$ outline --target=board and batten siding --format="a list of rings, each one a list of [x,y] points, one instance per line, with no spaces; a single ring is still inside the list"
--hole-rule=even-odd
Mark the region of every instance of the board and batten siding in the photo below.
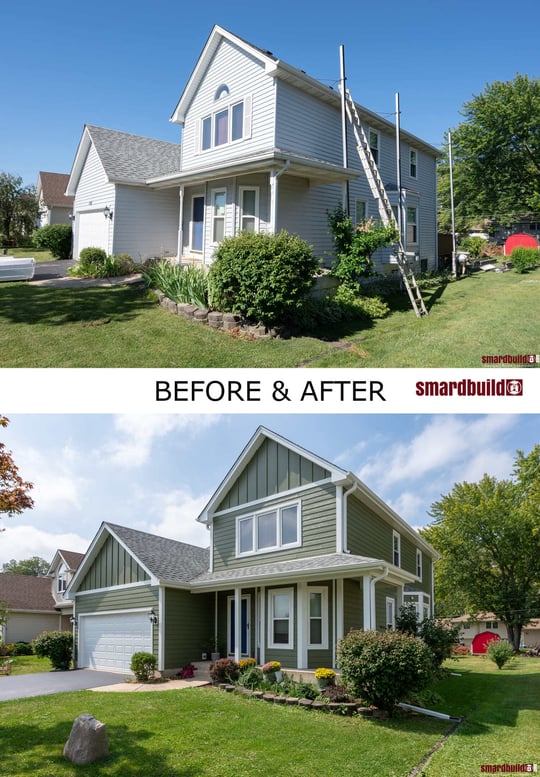
[[[74,202],[73,210],[75,214],[83,212],[103,211],[106,205],[114,211],[116,206],[115,199],[115,185],[109,182],[95,147],[91,143],[77,187]],[[73,234],[74,256],[78,257],[79,253],[78,232],[78,215],[74,221]],[[109,230],[109,241],[108,252],[112,252],[112,230]]]
[[[214,593],[198,594],[194,595],[187,591],[166,588],[164,592],[164,610],[161,614],[161,618],[165,625],[164,652],[164,669],[170,669],[179,668],[189,663],[199,661],[202,652],[208,650],[211,636],[214,631]]]
[[[236,558],[236,517],[243,515],[249,515],[253,512],[279,507],[280,502],[279,498],[261,500],[255,507],[242,505],[224,515],[215,515],[213,523],[213,571],[251,566],[331,553],[335,552],[336,544],[336,504],[335,487],[329,483],[324,483],[302,492],[296,496],[290,493],[282,501],[287,504],[299,500],[301,512],[301,546],[292,548],[259,553]]]
[[[217,508],[217,512],[275,495],[302,486],[321,481],[330,477],[329,471],[319,466],[309,459],[270,439],[265,439],[262,444],[229,489]]]
[[[114,237],[112,253],[116,255],[127,253],[138,263],[153,257],[177,256],[179,204],[178,190],[174,189],[156,190],[135,186],[117,185],[116,202],[113,216],[114,222]]]
[[[136,561],[113,537],[109,535],[78,587],[78,591],[87,591],[148,581],[150,577]]]
[[[182,136],[182,171],[186,172],[199,168],[206,168],[222,162],[244,157],[274,147],[274,136],[275,93],[273,79],[266,75],[264,63],[259,59],[243,50],[230,41],[222,39],[194,97],[186,112]],[[251,99],[251,132],[249,137],[237,142],[224,145],[204,151],[199,150],[202,119],[217,110],[221,105],[225,106],[243,100]],[[221,100],[215,101],[216,92],[221,85],[227,85],[230,94]]]

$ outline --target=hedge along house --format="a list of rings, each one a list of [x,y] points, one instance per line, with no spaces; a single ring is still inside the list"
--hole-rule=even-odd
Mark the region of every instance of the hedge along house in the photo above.
[[[414,530],[353,474],[336,466],[261,426],[255,433],[199,517],[209,530],[210,550],[206,550],[107,523],[103,524],[67,592],[74,600],[78,628],[78,666],[126,670],[135,649],[155,652],[160,670],[169,671],[198,658],[215,643],[223,657],[255,656],[260,663],[278,659],[285,668],[306,668],[335,665],[337,641],[351,629],[393,629],[399,606],[408,598],[433,606],[433,562],[438,555]]]

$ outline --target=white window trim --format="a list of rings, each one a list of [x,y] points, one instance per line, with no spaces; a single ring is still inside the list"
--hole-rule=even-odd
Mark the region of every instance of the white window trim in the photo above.
[[[413,148],[409,148],[409,176],[414,179],[418,179],[418,154],[417,150]],[[414,160],[415,171],[413,175],[412,171],[412,166],[413,164],[412,157],[413,153],[415,161]]]
[[[259,197],[260,187],[256,186],[239,186],[239,206],[238,210],[239,216],[238,231],[242,231],[243,220],[244,216],[243,209],[243,193],[246,191],[255,191],[255,212],[254,216],[246,216],[246,218],[254,218],[255,223],[254,226],[254,230],[257,234],[259,231]]]
[[[369,220],[369,208],[368,201],[365,199],[359,197],[355,199],[355,209],[354,213],[355,219],[355,226],[358,226],[360,222],[358,221],[357,216],[357,204],[360,202],[364,203],[365,209],[364,207],[365,213],[365,220]]]
[[[294,589],[290,586],[289,588],[271,589],[268,590],[268,621],[267,625],[268,631],[268,648],[273,649],[291,650],[294,649]],[[289,639],[288,643],[273,643],[273,624],[274,618],[273,614],[274,604],[274,595],[282,595],[287,593],[289,597]]]
[[[210,112],[201,117],[198,129],[198,137],[197,142],[201,153],[203,154],[232,145],[235,145],[242,142],[250,137],[251,115],[251,96],[246,96],[239,99],[231,99],[224,101],[222,96],[217,101],[214,109]],[[227,110],[227,142],[216,145],[215,138],[216,116]],[[242,134],[240,138],[232,139],[233,119],[233,108],[240,104],[243,106],[242,127]],[[210,119],[210,144],[208,148],[203,148],[203,127],[206,119]]]
[[[328,616],[328,587],[324,586],[307,586],[306,591],[306,607],[305,607],[307,619],[307,648],[323,650],[328,649],[328,633],[329,629]],[[321,621],[322,643],[311,643],[309,638],[310,634],[310,622],[309,595],[312,593],[318,593],[322,594],[321,604],[322,616]]]
[[[385,625],[387,629],[389,625],[393,630],[395,630],[396,605],[396,600],[392,597],[385,597]],[[388,608],[391,604],[392,616],[392,621],[390,625],[388,622]]]
[[[423,561],[422,552],[418,547],[416,550],[416,572],[421,581],[423,578]]]
[[[220,187],[211,190],[211,245],[215,246],[219,245],[219,242],[214,240],[214,229],[216,217],[215,213],[215,194],[225,194],[225,208],[223,217],[217,217],[218,218],[223,218],[223,236],[227,237],[227,212],[228,208],[227,199],[227,187]]]
[[[419,213],[419,209],[418,205],[407,205],[405,211],[406,222],[405,227],[406,238],[407,246],[411,245],[416,246],[419,244],[419,226],[418,221]],[[415,219],[414,224],[416,232],[416,239],[411,241],[408,240],[409,224],[410,224],[408,216],[409,210],[415,210]]]
[[[204,250],[204,232],[205,222],[206,200],[203,192],[198,194],[193,194],[191,198],[191,204],[189,226],[189,249],[191,253],[203,254]],[[194,199],[201,198],[203,199],[203,244],[201,249],[195,249],[193,246],[193,227],[195,222],[193,220],[193,213]]]
[[[371,142],[371,132],[377,136],[377,147],[376,149],[378,157],[376,161],[377,166],[381,165],[380,164],[381,158],[381,132],[371,127],[368,127],[368,142],[371,153],[373,153]]]
[[[300,547],[302,543],[301,530],[302,525],[301,516],[301,500],[265,507],[251,513],[239,515],[236,519],[236,557],[243,557],[263,554],[291,548]],[[256,549],[256,517],[271,512],[277,513],[277,543],[275,546]],[[297,542],[284,544],[283,545],[281,535],[281,511],[290,507],[297,507]],[[241,522],[250,519],[253,521],[252,528],[252,550],[240,552],[240,534],[239,527]]]
[[[246,633],[247,653],[239,653],[243,656],[250,656],[251,624],[251,594],[241,594],[240,601],[245,600],[246,602]],[[231,623],[231,602],[235,602],[235,596],[233,595],[227,597],[227,655],[230,656],[234,655],[231,643],[231,625],[234,629],[234,624]]]
[[[392,535],[392,562],[394,566],[401,567],[401,535],[397,531],[393,530]],[[397,538],[397,542],[398,564],[395,563],[395,541]]]

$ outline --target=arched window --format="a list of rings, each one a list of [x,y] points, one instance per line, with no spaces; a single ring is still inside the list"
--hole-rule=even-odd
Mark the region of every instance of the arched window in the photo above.
[[[229,89],[227,85],[225,84],[221,84],[216,91],[215,97],[215,101],[219,101],[222,97],[230,95],[229,94]]]

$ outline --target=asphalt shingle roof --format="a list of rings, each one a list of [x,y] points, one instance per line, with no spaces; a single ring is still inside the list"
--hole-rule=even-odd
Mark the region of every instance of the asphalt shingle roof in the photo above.
[[[65,195],[69,179],[69,174],[53,173],[40,171],[39,175],[43,199],[46,205],[50,206],[54,205],[66,207],[73,207],[74,197]]]
[[[70,570],[76,570],[82,561],[85,554],[76,552],[63,550],[59,550],[58,553],[62,556]]]
[[[147,179],[180,171],[180,144],[157,140],[99,127],[87,124],[87,129],[108,177],[113,182],[145,183]]]
[[[55,612],[55,602],[51,590],[52,582],[50,577],[37,577],[33,576],[7,573],[0,573],[0,600],[6,603],[9,609],[16,610],[48,610]]]
[[[174,583],[188,583],[208,569],[209,563],[209,549],[196,546],[106,522],[106,524],[128,548],[157,579]]]

